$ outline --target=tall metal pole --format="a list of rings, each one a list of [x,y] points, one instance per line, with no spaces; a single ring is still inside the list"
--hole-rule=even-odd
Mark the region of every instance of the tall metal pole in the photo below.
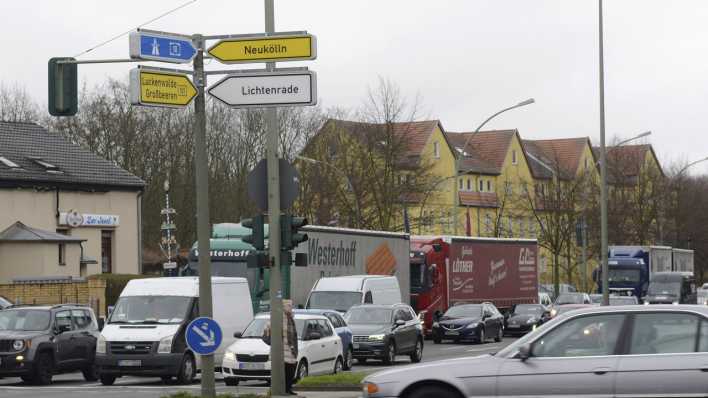
[[[266,108],[265,113],[267,148],[266,146],[269,228],[269,245],[270,283],[269,295],[270,300],[271,338],[270,354],[271,358],[271,396],[285,395],[285,377],[283,343],[283,315],[280,261],[280,203],[279,180],[278,143],[277,108]],[[274,0],[265,0],[265,28],[266,34],[274,34]],[[270,62],[266,64],[266,70],[271,71],[275,69],[275,62]]]
[[[603,26],[603,13],[602,0],[598,0],[599,8],[599,82],[600,104],[600,150],[601,192],[600,204],[601,206],[601,248],[600,252],[602,281],[602,305],[606,306],[609,305],[609,282],[608,259],[608,220],[607,209],[608,205],[607,200],[607,173],[605,137],[605,120],[604,97],[604,59]]]
[[[212,296],[211,281],[209,203],[208,198],[208,172],[206,138],[205,89],[206,84],[203,61],[204,41],[202,35],[194,35],[193,39],[198,50],[193,62],[194,68],[194,82],[197,88],[197,95],[195,99],[194,131],[195,139],[195,154],[197,214],[197,224],[199,272],[199,304],[200,316],[207,317],[212,317]],[[201,391],[203,397],[215,397],[214,371],[214,354],[201,356]]]

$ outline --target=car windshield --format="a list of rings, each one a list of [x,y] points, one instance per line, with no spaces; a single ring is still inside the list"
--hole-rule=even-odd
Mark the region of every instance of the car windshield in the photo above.
[[[679,296],[680,292],[681,283],[677,282],[651,282],[648,289],[648,295],[664,295]]]
[[[120,297],[110,317],[109,324],[119,323],[142,324],[178,324],[182,322],[191,308],[192,298],[183,296],[127,296],[125,297]]]
[[[541,315],[544,311],[544,308],[542,306],[538,305],[525,305],[521,304],[523,305],[517,305],[514,309],[513,314],[517,314]]]
[[[316,291],[311,293],[308,303],[307,309],[329,309],[341,312],[347,312],[354,304],[361,304],[362,295],[361,292],[329,291]]]
[[[608,279],[610,283],[638,283],[640,280],[640,270],[636,269],[616,269],[610,268],[608,275]]]
[[[556,300],[555,304],[557,305],[572,304],[583,304],[585,296],[582,294],[561,294]]]
[[[241,338],[262,338],[264,334],[265,328],[270,326],[270,318],[255,318],[249,324],[245,330],[242,334]],[[301,319],[295,319],[296,330],[297,334],[299,340],[301,340],[303,335],[305,320]]]
[[[609,304],[612,305],[633,305],[638,304],[636,297],[631,296],[633,297],[610,297],[609,300]]]
[[[473,317],[477,317],[481,316],[482,312],[482,305],[461,305],[451,307],[443,316],[443,318],[452,318]]]
[[[50,311],[44,310],[16,309],[18,310],[6,310],[0,311],[0,330],[27,331],[37,331],[48,330],[51,317]]]
[[[355,324],[387,324],[391,323],[392,314],[392,310],[387,308],[378,308],[356,307],[349,310],[345,316],[346,323],[350,325]]]

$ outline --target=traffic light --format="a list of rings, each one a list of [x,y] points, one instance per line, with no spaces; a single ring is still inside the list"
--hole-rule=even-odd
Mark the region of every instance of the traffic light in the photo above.
[[[265,249],[264,216],[260,214],[250,219],[244,219],[241,221],[241,225],[252,230],[252,234],[243,236],[242,240],[247,243],[251,244],[255,249],[255,251],[248,254],[246,260],[247,264],[247,268],[262,268],[268,266],[268,258],[267,253],[263,250]]]
[[[299,244],[308,240],[307,234],[299,232],[300,228],[308,224],[307,218],[302,217],[298,217],[286,214],[281,216],[281,248],[285,250],[289,250],[298,246]]]
[[[74,58],[62,57],[64,58],[51,58],[48,63],[48,107],[49,113],[53,116],[72,116],[76,114],[78,110],[78,91],[77,64],[66,64],[56,62],[58,61],[74,61]]]

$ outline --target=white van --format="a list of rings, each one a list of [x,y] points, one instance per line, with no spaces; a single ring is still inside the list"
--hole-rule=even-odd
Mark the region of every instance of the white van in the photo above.
[[[116,378],[124,375],[158,377],[166,381],[175,376],[181,384],[191,383],[200,367],[199,356],[192,353],[186,345],[185,336],[186,325],[199,315],[198,303],[199,291],[199,277],[174,277],[170,278],[152,278],[131,280],[123,290],[98,339],[96,350],[96,362],[102,385],[112,385]],[[245,278],[222,277],[212,277],[213,317],[222,329],[223,341],[214,355],[214,364],[221,364],[224,350],[235,341],[234,333],[243,331],[253,318],[252,305],[248,283]]]
[[[397,278],[393,276],[371,275],[354,275],[350,276],[328,277],[320,278],[311,289],[306,305],[306,309],[328,309],[345,312],[355,304],[377,304],[384,305],[401,303],[401,293]]]

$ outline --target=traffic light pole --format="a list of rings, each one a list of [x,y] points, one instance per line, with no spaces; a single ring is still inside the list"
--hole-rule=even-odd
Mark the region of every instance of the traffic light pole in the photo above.
[[[210,252],[210,233],[208,195],[208,173],[206,139],[205,89],[206,84],[203,61],[204,41],[201,35],[194,35],[194,40],[198,48],[197,54],[194,60],[194,82],[197,88],[197,95],[194,101],[195,106],[194,110],[195,160],[197,212],[197,225],[199,273],[199,310],[202,317],[212,317],[212,298]],[[214,355],[201,355],[201,391],[202,397],[215,397],[214,371]]]
[[[268,199],[269,235],[270,290],[269,288],[271,330],[271,396],[285,395],[285,377],[283,343],[283,315],[280,258],[281,245],[280,228],[280,203],[279,180],[278,141],[277,108],[267,108],[265,112],[266,132],[266,148]],[[274,0],[264,0],[265,12],[265,30],[267,35],[274,33]],[[266,64],[267,71],[273,71],[275,67],[275,62],[270,62]]]

